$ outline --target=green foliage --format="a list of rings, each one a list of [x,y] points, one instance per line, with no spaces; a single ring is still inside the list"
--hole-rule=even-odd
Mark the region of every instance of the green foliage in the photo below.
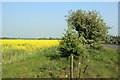
[[[65,57],[69,57],[72,53],[77,59],[80,55],[84,55],[88,53],[88,50],[87,49],[91,47],[92,48],[98,50],[102,48],[100,44],[97,44],[103,40],[105,41],[109,41],[108,40],[110,36],[108,34],[108,29],[110,29],[110,27],[106,25],[106,24],[100,15],[97,11],[88,11],[88,12],[80,10],[74,11],[70,10],[72,11],[70,11],[68,16],[66,16],[67,18],[68,28],[62,39],[64,39],[60,42],[59,49],[61,56]]]
[[[108,33],[108,29],[110,29],[109,25],[108,27],[107,25],[104,21],[102,17],[103,16],[100,16],[99,12],[95,11],[97,10],[93,11],[84,11],[82,10],[72,11],[73,10],[69,11],[69,15],[66,16],[66,21],[67,19],[68,26],[70,26],[78,32],[79,36],[82,36],[86,39],[90,39],[91,41],[91,39],[97,42],[101,40],[105,40],[109,37]]]
[[[103,46],[99,44],[90,44],[90,46],[92,49],[99,50],[103,49]]]
[[[74,31],[70,26],[67,31],[66,29],[66,34],[64,34],[64,38],[63,36],[62,40],[59,45],[59,49],[61,56],[66,57],[68,58],[70,55],[74,55],[76,59],[77,58],[79,57],[79,56],[84,54],[87,53],[86,44],[85,46],[86,40],[85,41],[84,37],[82,37],[82,36],[78,38],[79,35],[78,35],[76,31]]]
[[[105,42],[108,44],[118,44],[120,41],[120,39],[118,38],[111,37],[110,39]]]
[[[120,36],[111,36],[111,38],[109,44],[120,44]]]

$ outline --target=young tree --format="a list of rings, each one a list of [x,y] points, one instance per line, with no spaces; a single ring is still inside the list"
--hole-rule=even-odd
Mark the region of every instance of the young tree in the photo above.
[[[61,55],[65,57],[69,57],[70,55],[74,55],[75,57],[79,57],[80,55],[84,55],[88,53],[87,47],[88,48],[90,46],[95,49],[100,49],[101,46],[97,44],[97,45],[93,43],[96,43],[102,40],[107,40],[109,35],[108,34],[108,29],[110,29],[110,27],[106,25],[106,24],[100,15],[97,11],[88,11],[88,12],[80,10],[76,10],[78,11],[69,11],[69,15],[67,17],[66,15],[66,19],[68,24],[68,30],[67,28],[66,32],[63,37],[61,43],[60,41],[59,50]]]
[[[73,27],[68,27],[68,30],[67,28],[66,32],[62,38],[62,40],[59,45],[59,50],[62,57],[68,57],[72,55],[76,56],[74,57],[76,58],[80,57],[79,56],[87,53],[87,51],[85,43],[86,42],[84,38],[84,37],[81,36],[79,39],[78,36],[79,36],[76,31],[71,28]]]

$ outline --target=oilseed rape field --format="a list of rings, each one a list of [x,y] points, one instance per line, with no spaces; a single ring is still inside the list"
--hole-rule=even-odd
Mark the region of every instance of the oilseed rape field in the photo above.
[[[35,50],[40,48],[44,48],[53,46],[57,46],[59,44],[59,40],[2,40],[2,48],[3,52],[5,50],[13,49],[20,50]]]
[[[43,50],[43,49],[55,46],[58,46],[59,42],[59,40],[1,40],[2,48],[2,53],[4,61],[4,64],[9,63],[11,63],[17,60],[27,59],[26,58],[34,55],[38,52],[37,51]]]

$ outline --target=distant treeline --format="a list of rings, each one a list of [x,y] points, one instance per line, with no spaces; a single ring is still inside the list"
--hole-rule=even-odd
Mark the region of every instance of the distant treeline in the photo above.
[[[15,39],[28,40],[61,40],[61,38],[50,38],[52,37],[46,38],[13,38],[5,37],[1,37],[0,39]]]
[[[111,41],[113,44],[117,44],[115,43],[120,44],[120,36],[111,36]]]
[[[112,38],[116,39],[120,39],[120,36],[112,36]]]

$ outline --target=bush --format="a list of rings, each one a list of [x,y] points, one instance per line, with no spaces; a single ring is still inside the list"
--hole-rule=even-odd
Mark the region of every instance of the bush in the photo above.
[[[93,49],[99,50],[104,48],[103,47],[103,46],[99,44],[94,44],[96,43],[92,44],[89,46]]]
[[[88,52],[87,51],[87,50],[85,45],[86,41],[84,38],[83,36],[82,38],[82,36],[78,38],[79,35],[75,32],[77,31],[75,31],[71,28],[69,27],[67,31],[66,29],[66,34],[64,34],[64,38],[63,36],[61,43],[60,41],[59,47],[60,55],[63,57],[67,57],[67,59],[70,55],[74,55],[75,57],[76,58],[77,58],[81,55]]]

